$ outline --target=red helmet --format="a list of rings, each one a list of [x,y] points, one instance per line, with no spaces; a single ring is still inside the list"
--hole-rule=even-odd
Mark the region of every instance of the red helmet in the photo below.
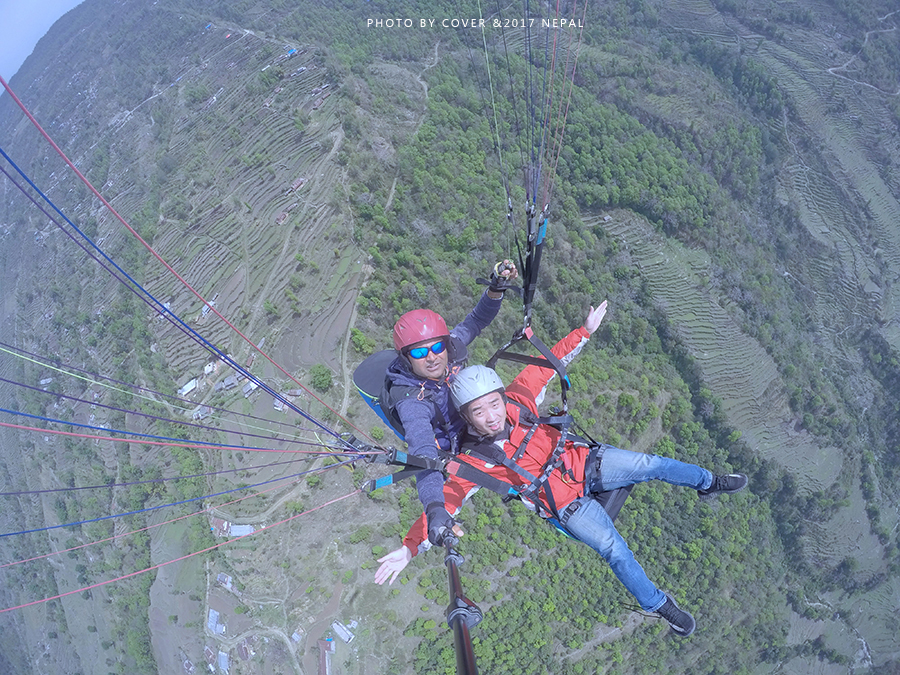
[[[433,311],[426,309],[416,309],[403,314],[396,323],[393,330],[393,341],[395,348],[398,352],[409,346],[422,341],[450,335],[446,323],[440,315]]]

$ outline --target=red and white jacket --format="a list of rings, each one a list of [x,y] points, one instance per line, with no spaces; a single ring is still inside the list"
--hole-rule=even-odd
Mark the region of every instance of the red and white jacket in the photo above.
[[[586,445],[567,440],[560,467],[552,471],[545,484],[552,493],[556,508],[560,511],[573,501],[584,495],[585,464],[590,450]],[[548,384],[556,374],[552,369],[532,365],[525,368],[506,389],[506,395],[529,410],[536,416]],[[530,438],[523,455],[515,462],[523,469],[537,477],[558,444],[560,433],[555,427],[541,423]],[[506,408],[508,424],[511,428],[508,440],[499,440],[494,443],[509,459],[514,456],[532,425],[520,419],[521,410],[516,404],[508,402]],[[452,475],[444,484],[443,490],[447,512],[456,515],[466,499],[478,489],[479,485]],[[523,485],[523,477],[506,466],[491,464],[471,455],[461,454],[456,458],[495,478],[514,486]],[[551,351],[567,366],[589,340],[588,331],[582,327],[573,331],[554,346]],[[427,537],[427,518],[422,514],[409,530],[402,543],[414,554],[431,547]],[[537,506],[538,513],[545,516],[551,511],[541,490],[542,500]],[[532,509],[534,505],[526,501]]]

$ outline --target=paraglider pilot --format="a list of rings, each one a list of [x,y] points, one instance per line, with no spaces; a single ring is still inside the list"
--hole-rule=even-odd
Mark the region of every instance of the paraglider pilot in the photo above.
[[[475,307],[460,324],[449,330],[444,319],[432,310],[418,309],[403,314],[393,328],[393,343],[398,355],[386,372],[387,407],[399,418],[410,454],[435,459],[439,451],[450,452],[452,443],[464,426],[463,421],[450,403],[448,383],[467,364],[467,347],[497,316],[505,290],[518,275],[515,265],[507,260],[495,264],[487,289]],[[417,477],[418,494],[423,505],[431,505],[431,517],[436,522],[451,523],[450,514],[443,508],[442,475],[437,471],[425,471]]]

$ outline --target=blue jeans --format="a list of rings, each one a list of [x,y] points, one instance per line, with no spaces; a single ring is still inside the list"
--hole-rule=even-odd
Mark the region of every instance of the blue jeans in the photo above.
[[[604,509],[593,498],[585,496],[576,501],[581,506],[562,524],[572,535],[598,552],[608,563],[616,576],[645,611],[654,612],[666,602],[666,596],[647,576]],[[599,478],[589,487],[591,492],[600,492],[654,479],[696,489],[706,489],[712,484],[713,476],[711,472],[698,466],[659,456],[633,452],[606,446],[601,462]]]

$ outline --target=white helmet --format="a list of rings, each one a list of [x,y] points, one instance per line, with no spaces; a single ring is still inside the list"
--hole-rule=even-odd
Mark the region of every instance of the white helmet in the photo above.
[[[494,370],[482,365],[475,365],[462,369],[450,382],[450,394],[456,409],[460,410],[469,403],[489,393],[496,391],[503,393],[505,389],[503,382]]]

